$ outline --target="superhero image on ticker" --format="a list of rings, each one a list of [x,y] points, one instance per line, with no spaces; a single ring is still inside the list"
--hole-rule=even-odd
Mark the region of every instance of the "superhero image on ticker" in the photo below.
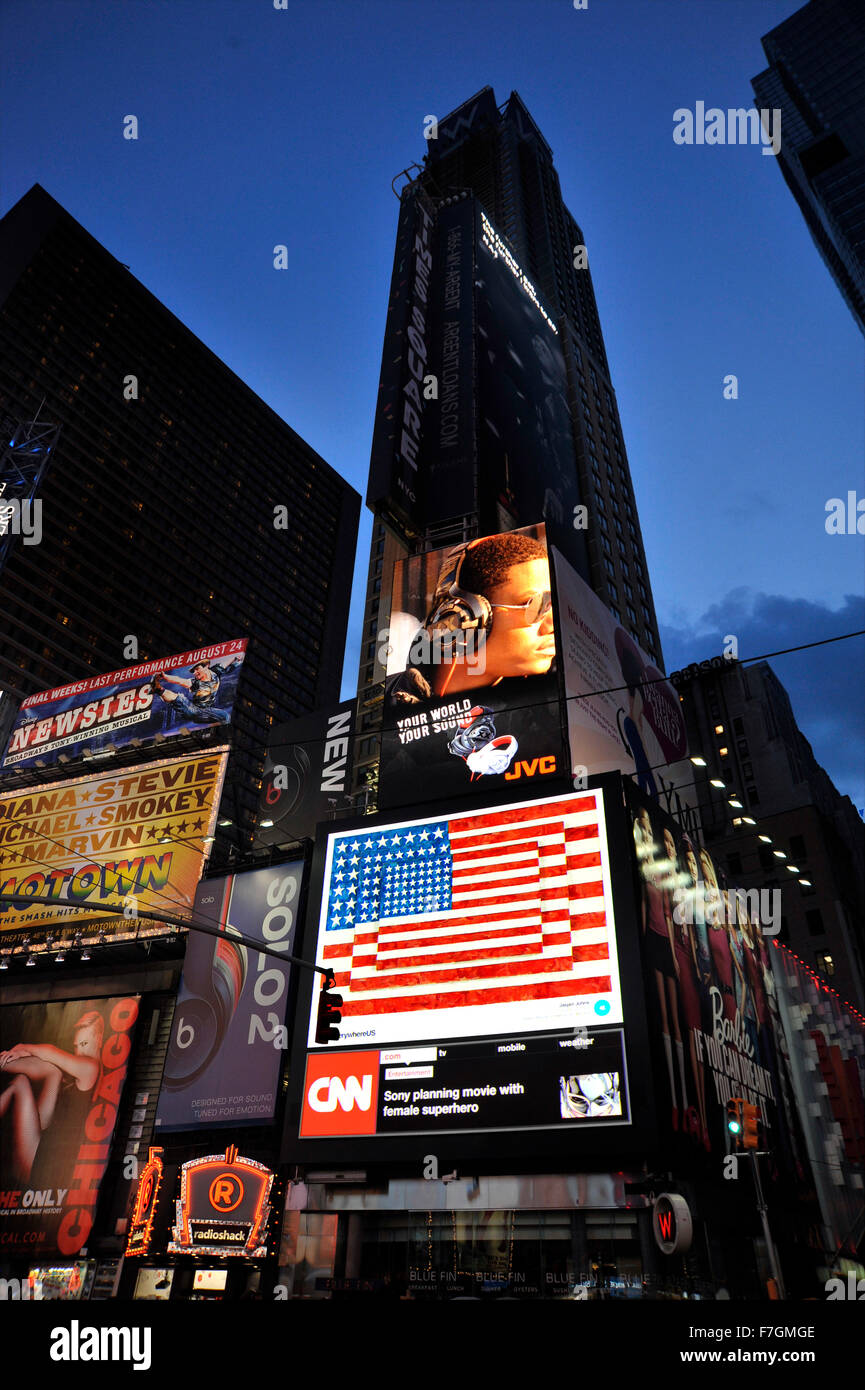
[[[485,537],[399,561],[395,567],[390,625],[380,655],[387,668],[384,707],[384,727],[378,803],[384,807],[414,800],[420,785],[427,796],[458,794],[475,788],[480,781],[497,785],[518,780],[539,781],[565,768],[557,700],[556,645],[549,561],[543,524]]]

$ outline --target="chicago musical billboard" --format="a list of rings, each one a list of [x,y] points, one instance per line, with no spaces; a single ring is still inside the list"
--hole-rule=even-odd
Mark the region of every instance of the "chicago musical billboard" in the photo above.
[[[5,944],[11,944],[28,930],[50,926],[61,930],[99,921],[100,930],[135,931],[137,909],[189,915],[205,858],[206,840],[212,833],[228,754],[221,751],[153,762],[143,765],[0,794],[0,893],[18,893],[33,898],[32,907],[0,903],[0,926]],[[142,918],[142,931],[159,929]]]
[[[267,1124],[274,1118],[284,1046],[279,1029],[284,1029],[290,969],[271,956],[252,952],[235,937],[239,934],[291,955],[304,866],[298,862],[202,881],[195,897],[195,919],[223,931],[222,937],[190,933],[162,1082],[155,1125],[165,1132],[206,1126]]]
[[[559,706],[550,571],[543,524],[487,537],[455,547],[408,557],[395,565],[390,627],[382,634],[381,660],[387,669],[379,782],[379,806],[388,808],[415,801],[420,786],[429,798],[466,794],[480,782],[495,788],[520,779],[542,779],[565,771],[565,751]]]
[[[32,695],[22,701],[2,763],[2,770],[48,766],[80,757],[85,749],[94,754],[162,737],[169,738],[210,727],[226,727],[230,722],[238,682],[247,644],[246,639],[239,639],[132,666],[110,673]]]
[[[123,1092],[139,1002],[139,996],[101,998],[0,1008],[0,1250],[31,1255],[54,1249],[64,1256],[74,1255],[84,1246],[93,1224],[100,1185],[109,1158],[116,1117]]]

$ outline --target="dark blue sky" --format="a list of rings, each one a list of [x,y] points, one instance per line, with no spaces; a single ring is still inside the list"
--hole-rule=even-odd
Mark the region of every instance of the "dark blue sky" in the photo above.
[[[581,12],[568,0],[290,0],[287,12],[256,0],[5,0],[0,21],[5,120],[1,212],[38,181],[346,478],[364,493],[397,215],[390,179],[424,152],[423,117],[441,116],[489,82],[500,102],[517,88],[553,149],[565,199],[583,228],[633,476],[668,670],[721,651],[724,633],[736,633],[743,658],[865,626],[862,537],[825,534],[826,500],[863,487],[862,337],[813,245],[774,160],[754,146],[678,146],[672,138],[675,108],[752,106],[750,78],[765,66],[760,36],[796,9],[796,0],[594,0]],[[818,757],[859,808],[865,806],[865,754],[860,707],[865,665],[862,638],[773,662]],[[363,517],[345,679],[353,690],[370,521]],[[131,112],[140,120],[137,142],[122,139],[122,118]],[[273,270],[276,243],[288,245],[292,269]],[[738,375],[739,400],[722,399],[722,378]]]

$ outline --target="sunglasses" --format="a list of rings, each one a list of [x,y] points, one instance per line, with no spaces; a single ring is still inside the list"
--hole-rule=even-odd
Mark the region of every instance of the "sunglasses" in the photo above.
[[[530,626],[540,621],[552,608],[552,596],[550,591],[535,592],[524,604],[515,605],[490,603],[492,608],[497,608],[523,611],[525,615],[524,626]]]

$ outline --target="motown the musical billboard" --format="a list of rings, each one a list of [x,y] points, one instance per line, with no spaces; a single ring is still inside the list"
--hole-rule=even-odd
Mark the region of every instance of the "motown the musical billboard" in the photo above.
[[[84,748],[95,754],[134,743],[225,726],[229,724],[246,647],[246,639],[238,639],[127,667],[111,673],[31,695],[21,704],[2,763],[2,770],[48,766],[80,757]]]
[[[136,930],[136,910],[190,915],[204,862],[206,839],[212,834],[227,757],[224,751],[167,760],[0,795],[0,894],[21,894],[34,899],[27,907],[0,902],[0,929],[4,945],[36,927],[77,928],[99,921],[101,931],[113,917],[119,930]]]

